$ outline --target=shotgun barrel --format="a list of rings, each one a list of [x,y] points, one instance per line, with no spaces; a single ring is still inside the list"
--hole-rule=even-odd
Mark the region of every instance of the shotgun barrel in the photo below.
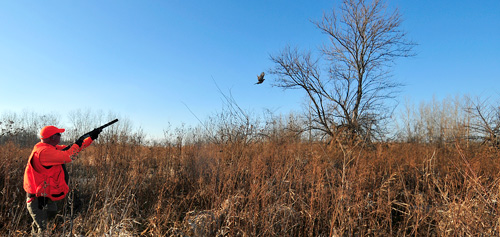
[[[91,134],[96,131],[96,130],[101,131],[105,128],[119,121],[117,120],[119,119],[115,119],[111,121],[87,133],[86,133],[79,138],[78,140],[82,140],[88,137],[90,137],[90,133]],[[72,144],[64,148],[63,150],[68,150],[71,146]]]
[[[82,137],[85,138],[89,137],[91,133],[97,130],[103,131],[101,130],[103,129],[119,121],[117,120],[119,119],[115,119],[111,121],[97,128],[96,128],[93,130],[83,135]]]

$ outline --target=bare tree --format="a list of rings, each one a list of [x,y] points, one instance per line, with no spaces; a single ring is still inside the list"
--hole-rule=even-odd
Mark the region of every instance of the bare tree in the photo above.
[[[488,99],[481,100],[478,97],[474,103],[471,98],[470,106],[467,111],[472,115],[473,120],[470,125],[472,133],[471,139],[476,140],[478,139],[483,140],[483,144],[488,144],[495,147],[500,147],[500,108],[497,103],[488,103]]]
[[[320,56],[316,57],[310,52],[302,52],[295,48],[287,47],[277,55],[271,55],[271,60],[276,64],[271,73],[278,76],[276,86],[286,89],[303,89],[311,102],[309,111],[313,111],[313,121],[311,129],[318,129],[330,136],[347,135],[351,138],[360,138],[369,139],[373,136],[374,132],[381,131],[379,125],[392,111],[385,101],[394,97],[400,85],[390,79],[389,70],[396,58],[413,56],[412,50],[415,44],[405,39],[407,34],[400,29],[402,21],[400,15],[397,10],[389,14],[385,3],[379,0],[344,0],[340,8],[324,15],[321,21],[315,23],[322,33],[326,34],[330,39],[330,43],[322,47]],[[322,68],[323,61],[327,64],[327,68]],[[321,76],[322,72],[326,72],[327,76]]]

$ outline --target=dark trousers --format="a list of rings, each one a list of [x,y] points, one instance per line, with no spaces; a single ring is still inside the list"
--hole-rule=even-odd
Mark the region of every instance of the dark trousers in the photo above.
[[[32,229],[32,234],[36,235],[45,233],[47,229],[47,222],[55,217],[57,213],[57,203],[53,201],[48,198],[41,197],[37,197],[27,194],[27,208],[33,220]]]

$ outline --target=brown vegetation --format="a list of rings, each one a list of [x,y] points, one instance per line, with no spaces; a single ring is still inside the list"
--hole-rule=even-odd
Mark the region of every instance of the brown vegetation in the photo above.
[[[182,145],[171,143],[145,145],[134,137],[104,136],[101,142],[83,152],[77,161],[70,165],[74,203],[65,203],[66,212],[52,224],[54,232],[59,234],[71,232],[87,236],[123,235],[167,236],[171,235],[206,236],[337,236],[365,235],[386,236],[419,235],[457,236],[478,234],[497,235],[499,230],[498,221],[499,171],[498,150],[471,144],[468,148],[457,142],[444,145],[409,143],[381,143],[368,147],[353,148],[348,158],[337,146],[299,140],[292,136],[284,135],[278,139],[257,139],[251,142],[197,143]],[[29,232],[31,220],[25,206],[25,194],[22,188],[22,177],[26,161],[31,149],[8,142],[0,146],[1,181],[0,206],[1,235],[24,235]],[[75,214],[70,219],[70,206]]]
[[[183,127],[165,131],[165,141],[148,141],[142,132],[134,132],[126,118],[103,132],[96,143],[81,153],[76,161],[68,166],[72,191],[60,205],[62,214],[51,223],[52,231],[58,235],[70,233],[87,236],[119,235],[174,236],[423,236],[499,235],[500,162],[498,145],[484,142],[490,135],[477,127],[498,127],[500,117],[492,115],[486,120],[469,112],[468,100],[458,98],[421,105],[417,111],[408,105],[395,134],[397,139],[371,143],[349,142],[342,139],[329,143],[321,139],[323,134],[305,129],[309,120],[293,115],[286,117],[269,114],[262,122],[250,116],[235,103],[232,97],[227,97],[227,108],[196,128]],[[25,195],[22,184],[24,170],[31,148],[37,141],[35,135],[41,124],[37,121],[58,125],[57,120],[44,121],[51,116],[30,114],[30,120],[11,114],[0,119],[0,235],[24,236],[30,232],[31,218],[26,210]],[[71,131],[83,131],[101,123],[98,117],[89,112],[73,116],[92,121],[83,128],[77,123],[64,135],[71,137]],[[493,104],[488,107],[476,107],[472,112],[487,108],[494,112],[497,107]]]

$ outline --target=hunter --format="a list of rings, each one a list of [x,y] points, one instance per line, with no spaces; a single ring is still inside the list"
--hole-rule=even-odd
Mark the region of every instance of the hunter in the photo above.
[[[24,189],[27,193],[27,208],[33,220],[32,227],[32,235],[44,235],[46,232],[48,220],[54,218],[57,213],[57,201],[62,200],[69,193],[68,180],[68,174],[65,169],[65,164],[71,162],[71,158],[90,145],[93,141],[97,139],[99,134],[102,130],[95,130],[90,133],[88,138],[80,137],[75,143],[68,146],[59,145],[62,134],[65,130],[54,126],[47,126],[41,129],[40,134],[41,141],[35,145],[27,164],[24,176]]]

